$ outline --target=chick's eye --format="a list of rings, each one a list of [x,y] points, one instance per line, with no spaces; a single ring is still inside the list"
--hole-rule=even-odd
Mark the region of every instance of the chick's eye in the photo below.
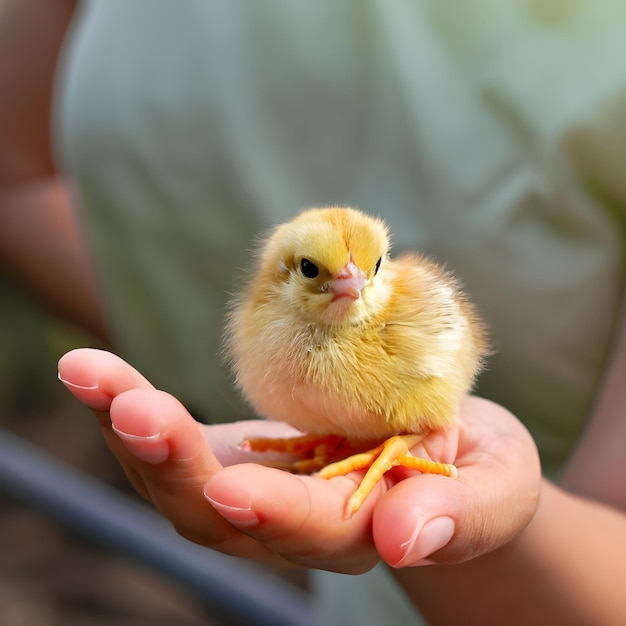
[[[303,258],[300,263],[300,268],[304,276],[311,279],[317,277],[319,273],[319,269],[314,263],[307,259]]]
[[[379,258],[375,266],[374,271],[374,275],[376,275],[380,267],[382,259],[382,258],[383,257]]]

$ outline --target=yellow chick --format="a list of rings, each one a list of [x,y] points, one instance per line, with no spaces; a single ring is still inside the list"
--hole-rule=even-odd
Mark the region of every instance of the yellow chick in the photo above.
[[[346,517],[356,512],[377,481],[395,464],[430,472],[456,476],[456,467],[411,456],[410,449],[431,431],[452,424],[463,396],[471,389],[486,352],[485,332],[476,312],[451,275],[422,255],[408,254],[391,260],[388,230],[383,221],[351,208],[332,207],[307,210],[275,229],[257,257],[254,271],[245,290],[235,298],[227,322],[224,344],[238,384],[248,402],[260,416],[288,423],[309,435],[288,440],[249,439],[245,445],[252,450],[281,450],[302,455],[296,469],[316,469],[345,456],[350,457],[323,467],[319,475],[328,478],[357,469],[369,469],[346,508]]]

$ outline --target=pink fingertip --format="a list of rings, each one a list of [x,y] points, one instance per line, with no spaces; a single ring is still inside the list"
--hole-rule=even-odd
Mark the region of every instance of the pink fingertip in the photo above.
[[[455,523],[452,518],[445,516],[433,518],[422,526],[414,529],[410,537],[400,545],[404,553],[401,559],[396,563],[391,565],[395,567],[430,565],[434,563],[429,557],[435,552],[446,546],[451,540],[455,531]]]
[[[163,439],[160,432],[145,436],[130,434],[122,431],[113,424],[112,429],[122,441],[127,450],[141,460],[150,464],[159,464],[165,462],[168,458],[170,454],[170,448],[168,442]]]
[[[240,506],[228,505],[213,498],[207,495],[205,487],[204,497],[222,517],[234,525],[243,528],[251,528],[259,524],[259,517],[249,505]]]
[[[103,412],[108,411],[111,403],[111,397],[100,389],[98,382],[91,383],[88,379],[80,383],[63,377],[59,371],[57,375],[60,382],[79,400],[93,410]]]
[[[98,390],[99,388],[98,384],[87,385],[83,385],[75,383],[63,378],[58,371],[57,376],[60,382],[71,389],[83,390],[88,391]]]

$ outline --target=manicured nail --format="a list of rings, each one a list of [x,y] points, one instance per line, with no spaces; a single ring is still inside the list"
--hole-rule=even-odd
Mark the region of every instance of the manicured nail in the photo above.
[[[112,424],[112,429],[120,438],[128,450],[139,459],[151,464],[160,464],[167,460],[170,452],[168,442],[162,439],[160,432],[143,436],[131,434],[122,431]]]
[[[216,510],[223,517],[233,525],[244,528],[250,528],[259,524],[259,518],[249,505],[238,506],[228,505],[208,496],[205,491],[204,497]]]
[[[451,517],[438,517],[426,522],[421,528],[416,528],[411,537],[401,545],[405,550],[403,558],[393,567],[401,567],[433,564],[435,562],[427,558],[448,544],[454,535],[455,529],[455,522]]]

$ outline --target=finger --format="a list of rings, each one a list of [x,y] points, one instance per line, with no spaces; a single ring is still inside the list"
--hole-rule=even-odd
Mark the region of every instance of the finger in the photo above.
[[[58,374],[59,378],[72,394],[94,411],[101,413],[108,412],[112,399],[124,391],[136,388],[154,388],[140,373],[119,357],[107,351],[87,348],[81,348],[70,351],[59,360],[58,367]]]
[[[392,567],[401,567],[434,563],[434,554],[450,544],[455,536],[461,541],[457,524],[468,502],[475,496],[467,486],[454,479],[439,476],[423,475],[405,479],[396,485],[379,504],[379,508],[375,511],[373,523],[374,540],[381,556]],[[457,553],[453,560],[464,557]]]
[[[374,513],[373,524],[374,540],[382,558],[391,566],[400,567],[436,563],[460,563],[493,550],[507,542],[525,527],[536,509],[541,472],[534,444],[530,436],[517,420],[502,410],[498,416],[502,427],[493,422],[482,434],[480,444],[465,450],[459,463],[460,479],[428,475],[418,475],[400,482],[382,497]],[[482,417],[489,421],[489,416],[483,413]]]
[[[105,351],[86,349],[78,349],[67,354],[59,361],[59,377],[75,396],[91,408],[98,417],[107,442],[136,488],[145,497],[152,502],[168,517],[175,517],[175,523],[187,537],[192,534],[200,510],[211,511],[202,497],[202,487],[212,473],[222,468],[201,435],[199,425],[175,398],[154,388],[141,374],[117,356]],[[224,526],[222,520],[215,516],[216,521]],[[218,527],[216,534],[223,540]],[[173,515],[175,507],[181,508]],[[186,507],[179,507],[182,501]]]
[[[203,498],[203,486],[213,473],[221,468],[200,432],[198,424],[177,400],[165,393],[156,390],[143,376],[117,356],[104,351],[80,348],[64,355],[59,363],[59,377],[71,392],[91,409],[98,418],[106,441],[137,491],[156,506],[172,523],[180,534],[191,540],[204,545],[217,547],[221,551],[272,562],[281,561],[272,552],[261,546],[229,524]]]
[[[167,393],[152,389],[132,389],[114,397],[110,407],[110,416],[113,430],[128,454],[124,459],[140,477],[146,494],[151,502],[167,517],[173,522],[179,533],[188,538],[204,544],[221,543],[234,534],[234,529],[210,509],[203,496],[203,486],[221,466],[200,432],[200,427],[179,401]]]
[[[212,430],[197,423],[180,402],[167,393],[151,389],[132,389],[114,398],[111,404],[110,413],[113,430],[127,451],[135,458],[130,464],[141,479],[149,499],[172,523],[179,534],[194,542],[226,553],[281,564],[285,561],[271,549],[245,534],[216,511],[204,497],[204,484],[223,469],[200,430]],[[213,433],[214,442],[232,438],[234,429],[220,428]]]
[[[58,377],[71,393],[88,407],[97,418],[107,444],[119,461],[132,484],[143,497],[149,499],[140,475],[133,469],[132,456],[127,454],[119,439],[112,430],[109,411],[113,399],[125,391],[136,388],[153,389],[152,385],[136,370],[117,356],[107,351],[86,348],[73,350],[62,357],[58,364]]]
[[[275,552],[291,563],[353,574],[365,572],[375,565],[379,559],[372,541],[370,525],[372,510],[377,499],[385,488],[383,482],[372,493],[359,512],[349,520],[344,519],[345,502],[357,486],[356,481],[348,477],[339,477],[329,480],[308,476],[297,476],[275,469],[252,464],[243,464],[226,468],[212,477],[205,487],[205,494],[210,503],[231,523]]]

